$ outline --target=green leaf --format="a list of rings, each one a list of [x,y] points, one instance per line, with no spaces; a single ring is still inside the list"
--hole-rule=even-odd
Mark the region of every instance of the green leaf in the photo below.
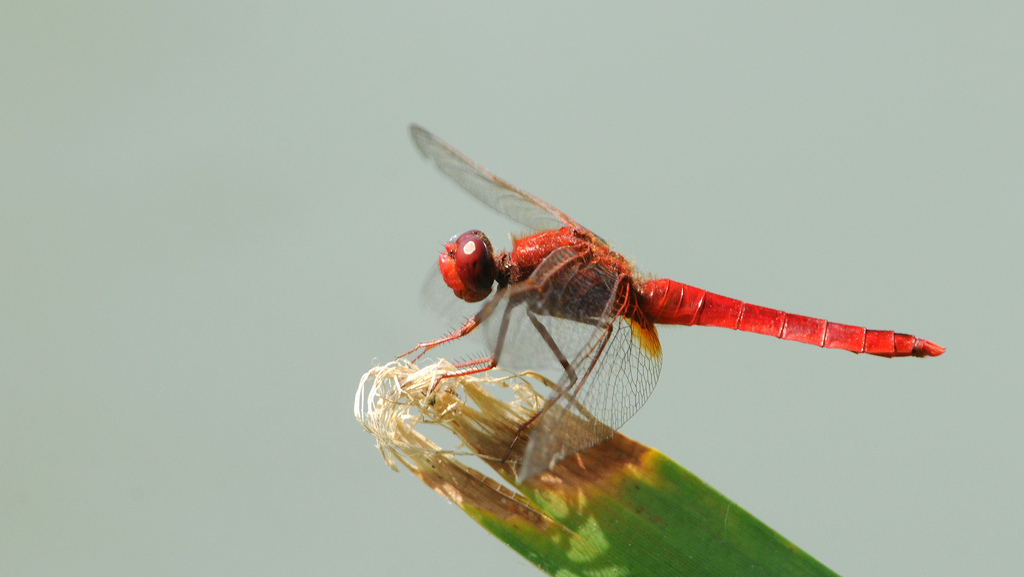
[[[549,575],[587,575],[831,576],[836,574],[660,452],[619,434],[563,460],[550,469],[516,486],[514,465],[527,441],[528,429],[502,461],[521,424],[543,401],[524,378],[494,379],[447,379],[431,394],[435,374],[446,371],[444,364],[420,370],[401,362],[372,370],[364,377],[356,402],[356,415],[378,439],[378,445],[393,467],[396,458],[432,488],[454,502],[482,526]],[[507,485],[467,467],[452,451],[444,451],[415,430],[423,422],[437,422],[456,434],[472,454],[482,457]],[[515,390],[515,402],[501,401],[490,393],[496,385]]]

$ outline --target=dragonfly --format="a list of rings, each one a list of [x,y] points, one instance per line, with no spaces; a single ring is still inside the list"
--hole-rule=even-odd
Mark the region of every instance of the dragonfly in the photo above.
[[[524,369],[555,368],[558,376],[543,406],[518,429],[513,446],[528,427],[530,431],[516,477],[520,482],[551,468],[560,460],[612,436],[649,399],[659,379],[663,355],[655,325],[711,326],[750,332],[822,347],[885,357],[928,357],[942,355],[944,347],[906,333],[847,325],[754,305],[672,280],[640,275],[630,260],[612,250],[606,241],[554,206],[495,175],[425,129],[414,124],[409,127],[416,147],[446,175],[481,202],[530,229],[531,234],[512,238],[512,250],[497,253],[485,233],[473,229],[449,240],[437,260],[442,279],[458,299],[483,305],[458,328],[438,339],[422,342],[404,355],[419,358],[430,350],[478,331],[484,334],[489,353],[455,365],[455,371],[438,377],[435,387],[446,378],[476,374],[499,367]]]

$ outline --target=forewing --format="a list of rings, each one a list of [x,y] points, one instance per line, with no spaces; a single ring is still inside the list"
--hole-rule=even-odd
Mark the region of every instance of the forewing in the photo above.
[[[413,140],[421,152],[438,166],[440,170],[471,194],[492,208],[535,231],[559,228],[563,226],[583,228],[567,215],[546,202],[512,185],[476,163],[447,143],[418,125],[412,124],[410,130]]]

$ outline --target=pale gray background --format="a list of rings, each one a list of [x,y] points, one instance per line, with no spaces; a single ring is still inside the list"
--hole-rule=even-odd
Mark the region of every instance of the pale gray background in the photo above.
[[[665,363],[659,389],[624,432],[662,450],[842,575],[1015,575],[1024,563],[1021,333],[1024,190],[1024,13],[1020,3],[860,4],[853,8],[722,6],[711,8],[518,5],[498,10],[474,4],[174,3],[170,9],[125,2],[94,5],[25,3],[0,7],[0,575],[531,575],[534,569],[409,474],[391,473],[350,413],[357,380],[366,369],[445,329],[419,308],[418,290],[444,239],[479,226],[500,244],[519,227],[470,200],[418,156],[407,134],[407,123],[420,122],[499,174],[558,206],[606,238],[646,270],[752,302],[844,322],[916,333],[950,348],[941,359],[887,361],[714,329],[664,328]]]

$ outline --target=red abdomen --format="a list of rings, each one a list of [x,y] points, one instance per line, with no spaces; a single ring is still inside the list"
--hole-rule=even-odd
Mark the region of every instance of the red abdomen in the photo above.
[[[939,345],[910,335],[841,324],[749,304],[667,279],[656,279],[642,283],[639,296],[640,307],[653,323],[665,324],[714,326],[768,335],[783,339],[825,347],[889,357],[912,356],[922,357],[941,355],[945,349]]]

